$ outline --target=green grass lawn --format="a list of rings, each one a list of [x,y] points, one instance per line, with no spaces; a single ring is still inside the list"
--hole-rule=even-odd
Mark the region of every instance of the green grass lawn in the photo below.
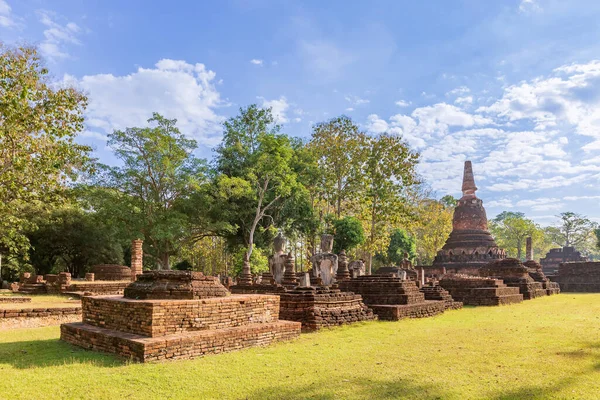
[[[3,294],[2,297],[27,297],[31,298],[31,302],[21,303],[0,303],[0,309],[18,309],[37,308],[70,307],[80,306],[82,302],[78,299],[71,298],[67,296],[53,295],[32,295],[10,294]],[[0,336],[0,343],[2,339]]]
[[[394,399],[399,398],[426,399],[572,399],[600,397],[600,294],[562,294],[504,307],[470,308],[450,312],[433,318],[395,322],[370,322],[304,335],[297,340],[264,348],[258,348],[186,361],[177,361],[158,364],[130,364],[111,356],[81,350],[59,341],[59,327],[51,327],[0,332],[0,398],[21,399],[180,399],[184,398],[203,399]]]

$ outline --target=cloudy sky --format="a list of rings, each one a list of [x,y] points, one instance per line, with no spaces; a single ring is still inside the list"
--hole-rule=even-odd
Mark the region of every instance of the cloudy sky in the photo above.
[[[81,140],[93,146],[102,162],[115,162],[106,146],[106,135],[114,129],[143,125],[154,110],[179,121],[180,129],[200,142],[199,156],[209,158],[221,135],[220,124],[226,118],[235,115],[240,107],[253,103],[271,107],[289,135],[308,137],[313,124],[346,113],[365,130],[374,134],[386,131],[401,135],[422,156],[419,170],[440,197],[448,193],[459,197],[463,161],[472,159],[479,192],[491,217],[504,210],[522,211],[543,225],[554,223],[556,213],[575,210],[600,222],[600,11],[599,0],[546,0],[312,1],[237,0],[212,2],[176,0],[165,2],[138,0],[0,0],[0,40],[9,43],[29,42],[38,45],[56,79],[80,87],[90,96],[86,129]]]

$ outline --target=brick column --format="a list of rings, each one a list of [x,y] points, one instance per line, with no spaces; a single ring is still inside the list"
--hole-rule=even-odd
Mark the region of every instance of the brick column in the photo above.
[[[143,270],[143,249],[142,251],[143,240],[132,240],[131,257],[131,281],[137,281],[137,275],[142,274]]]
[[[526,240],[526,261],[534,260],[533,259],[533,252],[532,241],[532,237],[527,237]]]

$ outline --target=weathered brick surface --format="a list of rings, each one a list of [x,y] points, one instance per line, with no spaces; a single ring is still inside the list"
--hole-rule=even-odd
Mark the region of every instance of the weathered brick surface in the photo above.
[[[376,319],[372,312],[363,302],[361,296],[348,292],[343,292],[338,289],[329,287],[304,287],[288,290],[281,285],[240,285],[232,286],[232,293],[264,293],[280,295],[280,318],[284,320],[301,322],[303,331],[311,331],[343,324]]]
[[[0,303],[27,303],[31,302],[31,298],[27,297],[4,297],[0,296]]]
[[[600,262],[568,262],[559,264],[559,271],[557,279],[563,292],[600,292]]]
[[[517,287],[525,300],[532,299],[538,297],[546,296],[547,292],[544,287],[543,283],[535,281],[530,275],[528,269],[520,260],[511,258],[490,262],[486,267],[480,270],[480,276],[502,279],[505,284],[510,287]]]
[[[124,297],[132,299],[199,299],[228,296],[229,292],[219,281],[217,277],[207,276],[200,272],[186,271],[147,271],[142,274],[137,276],[137,281],[133,282],[125,288]]]
[[[443,301],[445,305],[445,310],[452,309],[459,309],[463,307],[463,303],[454,300],[447,290],[438,285],[427,285],[420,288],[420,291],[425,295],[425,300],[436,301]]]
[[[541,265],[533,260],[527,260],[524,264],[528,269],[530,277],[535,281],[542,283],[544,289],[547,295],[554,295],[560,293],[560,285],[556,282],[552,282],[544,273]]]
[[[91,268],[91,271],[94,275],[94,279],[100,281],[131,281],[131,269],[127,266],[112,264],[102,264],[100,265],[96,265]]]
[[[386,304],[378,305],[369,305],[377,315],[379,319],[395,321],[406,318],[422,318],[434,316],[443,313],[446,309],[446,304],[442,301],[424,301],[416,304],[400,305],[390,305]]]
[[[187,359],[205,355],[231,351],[256,346],[265,346],[277,341],[293,339],[298,336],[300,329],[300,323],[288,321],[276,321],[267,323],[257,323],[236,327],[199,331],[151,338],[78,323],[65,324],[61,325],[61,339],[73,344],[87,349],[117,354],[135,361],[144,362],[151,362],[180,359]]]
[[[44,317],[53,316],[76,315],[82,313],[82,307],[65,307],[63,308],[34,308],[12,309],[8,309],[4,310],[0,309],[0,319],[5,318],[29,318]]]
[[[68,292],[73,292],[90,293],[94,295],[122,295],[125,289],[130,283],[130,281],[120,281],[122,282],[110,281],[103,282],[95,281],[94,283],[83,281],[72,281],[71,285],[64,290]]]
[[[519,293],[519,287],[508,287],[499,279],[485,278],[461,275],[447,275],[439,281],[439,285],[448,291],[455,301],[459,301],[466,305],[484,306],[503,305],[521,302],[523,301],[523,295]]]
[[[277,321],[279,314],[279,300],[277,296],[236,295],[227,297],[198,300],[134,300],[121,297],[101,297],[91,296],[82,298],[83,314],[83,322],[95,326],[152,337],[161,336],[189,331],[217,329],[240,326],[253,323],[264,323]]]

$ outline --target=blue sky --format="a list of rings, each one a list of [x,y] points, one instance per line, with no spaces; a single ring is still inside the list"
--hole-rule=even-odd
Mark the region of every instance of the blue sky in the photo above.
[[[504,210],[522,211],[543,225],[553,224],[559,211],[577,211],[600,222],[600,60],[600,2],[591,0],[421,1],[197,1],[85,0],[0,0],[0,40],[9,43],[27,42],[39,45],[56,80],[82,88],[90,96],[86,129],[80,141],[92,145],[101,161],[114,162],[104,138],[114,129],[143,125],[154,110],[178,120],[182,131],[200,142],[199,155],[209,158],[221,135],[220,123],[251,102],[271,107],[289,135],[309,137],[312,124],[345,113],[354,119],[364,130],[374,134],[386,131],[402,136],[423,157],[419,170],[438,195],[451,194],[459,196],[463,161],[472,159],[479,191],[490,217]]]

